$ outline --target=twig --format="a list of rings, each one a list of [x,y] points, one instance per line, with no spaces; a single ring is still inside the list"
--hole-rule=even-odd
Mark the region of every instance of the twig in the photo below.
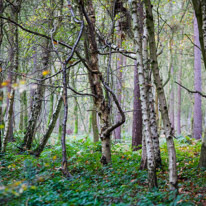
[[[174,82],[184,89],[190,93],[195,94],[196,94],[196,93],[205,98],[206,98],[206,95],[201,93],[201,92],[196,90],[196,91],[191,90],[189,89],[177,82]]]

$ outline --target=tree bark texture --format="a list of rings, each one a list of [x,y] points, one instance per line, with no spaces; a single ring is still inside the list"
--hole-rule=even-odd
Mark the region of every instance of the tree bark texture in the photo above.
[[[99,140],[99,132],[98,128],[97,115],[95,105],[93,105],[92,114],[92,126],[93,136],[93,140],[94,142],[98,142]]]
[[[143,140],[145,144],[145,140],[141,137],[143,136],[142,132],[143,128],[142,121],[142,113],[140,96],[140,92],[139,79],[138,70],[137,61],[135,61],[134,72],[134,82],[133,101],[133,118],[132,137],[132,147],[133,151],[135,151],[141,148],[140,146],[142,143],[142,151],[144,150],[143,146],[145,146],[145,152],[146,150],[146,145],[147,144],[143,145]],[[143,36],[143,6],[142,2],[138,1],[138,11],[140,15],[139,15],[141,19],[139,22],[140,22],[140,29]],[[143,152],[142,153],[144,156]],[[146,155],[146,153],[144,154]],[[144,157],[146,158],[146,156]]]
[[[15,91],[12,87],[11,85],[17,81],[17,76],[13,76],[13,74],[9,73],[10,79],[10,83],[8,97],[8,109],[7,120],[4,133],[5,132],[4,136],[3,147],[2,152],[6,152],[7,143],[13,139],[13,133],[14,111],[14,103]],[[9,39],[10,43],[9,56],[10,65],[9,72],[13,71],[18,72],[19,64],[19,36],[18,27],[15,25],[10,24],[10,29]],[[14,4],[10,6],[10,11],[12,15],[11,15],[14,21],[18,23],[18,17],[20,12],[21,6],[21,0],[17,0]]]
[[[57,101],[57,104],[55,109],[52,115],[50,122],[46,131],[39,145],[35,151],[33,152],[36,156],[40,156],[40,155],[44,149],[52,133],[57,121],[60,112],[62,107],[63,101],[62,94],[63,96],[63,90],[62,90]]]
[[[78,134],[78,102],[77,97],[74,97],[74,111],[73,109],[74,113],[74,134]],[[76,85],[77,77],[75,76],[74,69],[72,69],[71,75],[72,81],[71,81],[73,89],[77,90],[76,89]]]
[[[149,117],[151,132],[152,140],[154,149],[155,157],[156,167],[159,167],[161,164],[161,159],[159,141],[158,127],[157,125],[155,107],[155,102],[153,92],[152,80],[150,75],[151,71],[151,68],[149,63],[148,52],[148,32],[146,27],[144,27],[143,46],[143,56],[145,80],[146,85],[147,89],[147,100],[149,108]]]
[[[140,89],[139,84],[138,71],[137,64],[135,61],[134,72],[134,83],[133,100],[133,118],[132,135],[132,147],[133,151],[138,151],[136,150],[141,149],[142,141],[143,141],[142,138],[142,113],[140,97]]]
[[[85,51],[87,59],[88,64],[92,71],[88,71],[88,75],[90,84],[90,87],[92,92],[96,97],[93,98],[94,102],[94,104],[98,113],[100,120],[100,136],[102,143],[102,153],[101,162],[104,164],[111,162],[111,153],[110,134],[106,134],[104,133],[107,129],[109,126],[109,118],[110,110],[108,106],[108,102],[105,100],[101,83],[101,74],[99,70],[98,59],[98,52],[96,40],[95,27],[95,12],[93,6],[92,1],[88,1],[86,6],[87,14],[84,13],[85,17],[87,21],[87,31],[88,35],[86,37],[89,45],[87,46],[86,40],[85,43]]]
[[[135,51],[136,51],[137,62],[140,87],[140,95],[142,111],[142,118],[145,129],[145,136],[147,155],[147,162],[148,174],[149,188],[152,188],[157,187],[156,169],[155,158],[154,149],[152,139],[150,124],[149,115],[149,107],[147,99],[147,88],[145,78],[143,62],[142,45],[142,37],[140,29],[140,20],[139,16],[137,16],[138,12],[137,11],[137,5],[138,1],[134,0],[132,2],[132,14],[133,24],[134,38],[134,42],[136,47]]]
[[[123,75],[122,77],[123,67],[123,58],[124,58],[122,54],[118,54],[117,57],[117,78],[116,87],[117,97],[120,104],[121,104],[122,96],[122,81]],[[118,20],[117,24],[118,23],[117,43],[119,47],[122,47],[122,36],[123,31],[122,31],[120,26],[120,22]],[[114,130],[114,133],[115,141],[120,141],[121,139],[121,126],[120,126]],[[120,114],[117,109],[116,120],[117,121],[121,120],[121,114]]]
[[[201,93],[201,55],[199,38],[199,33],[198,29],[197,20],[195,16],[194,18],[194,42],[196,46],[194,46],[194,87],[196,91],[200,91]],[[201,97],[198,93],[194,94],[194,113],[193,132],[193,137],[196,139],[200,139],[202,136],[202,112],[201,101]],[[198,45],[199,48],[197,48]]]
[[[180,135],[181,133],[181,101],[182,97],[181,92],[181,87],[182,86],[178,85],[177,98],[177,135]],[[179,70],[178,81],[181,85],[182,79],[182,66],[183,56],[182,52],[183,52],[181,48],[180,53],[180,60],[181,64]]]
[[[33,138],[35,134],[35,130],[41,111],[42,106],[42,102],[44,98],[45,88],[45,86],[43,86],[44,82],[44,80],[40,80],[36,90],[34,93],[34,95],[32,105],[31,112],[27,125],[26,131],[24,135],[24,139],[23,144],[26,148],[26,149],[30,149],[32,144]],[[44,70],[48,69],[49,62],[50,56],[51,45],[49,41],[47,39],[44,44],[44,48],[42,51],[42,66]],[[41,79],[44,79],[44,77],[42,74]]]
[[[193,6],[195,13],[195,15],[197,19],[199,34],[199,39],[202,52],[204,64],[204,65],[206,69],[206,4],[205,0],[192,0]]]
[[[4,90],[0,89],[0,126],[1,124],[0,133],[0,153],[2,149],[3,132],[3,110],[2,106],[3,100],[3,91]],[[1,47],[3,39],[3,19],[0,19],[0,56],[2,56],[2,47]],[[1,85],[3,81],[2,66],[2,60],[0,57],[0,85]],[[0,0],[0,15],[4,14],[3,13],[4,6],[3,1],[4,0]]]
[[[162,117],[164,128],[167,144],[169,159],[169,180],[170,190],[174,190],[178,188],[177,176],[176,159],[176,153],[173,138],[173,132],[174,132],[169,119],[168,110],[165,95],[163,88],[163,85],[162,80],[160,76],[157,58],[157,51],[155,39],[155,32],[153,16],[152,9],[151,1],[149,0],[145,0],[146,12],[146,23],[148,31],[149,37],[150,56],[152,72],[153,72],[154,81],[158,95],[160,109]]]
[[[199,166],[200,167],[206,168],[206,137],[205,135],[202,141],[201,151],[200,155]]]

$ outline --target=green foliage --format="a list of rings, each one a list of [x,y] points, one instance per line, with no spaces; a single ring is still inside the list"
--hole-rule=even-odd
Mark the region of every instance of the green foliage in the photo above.
[[[67,206],[74,205],[134,205],[144,206],[157,205],[167,205],[171,206],[178,205],[200,205],[205,197],[204,189],[206,186],[206,171],[197,168],[200,148],[200,143],[193,140],[184,143],[182,139],[175,140],[177,152],[178,173],[180,189],[180,193],[175,199],[173,193],[169,192],[167,186],[167,181],[168,177],[166,144],[162,143],[161,148],[161,152],[163,160],[163,167],[157,171],[159,187],[160,190],[148,191],[147,171],[141,171],[139,168],[141,157],[141,151],[132,152],[129,145],[120,143],[112,145],[112,164],[103,167],[100,163],[101,151],[101,142],[93,143],[89,137],[85,136],[73,136],[67,142],[69,170],[74,177],[71,179],[64,178],[60,170],[61,160],[61,145],[52,146],[48,145],[40,158],[36,158],[27,154],[17,154],[17,150],[10,143],[8,152],[2,157],[0,163],[1,169],[0,176],[1,180],[0,185],[0,200],[3,205],[25,205],[25,203],[30,206],[49,205],[63,205]]]

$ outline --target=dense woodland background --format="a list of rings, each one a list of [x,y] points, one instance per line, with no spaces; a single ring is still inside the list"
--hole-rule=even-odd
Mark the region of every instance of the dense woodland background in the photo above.
[[[206,2],[202,0],[90,0],[43,0],[0,0],[0,159],[0,199],[3,205],[202,205],[206,205],[206,111],[205,107],[206,89],[205,79],[206,75]]]

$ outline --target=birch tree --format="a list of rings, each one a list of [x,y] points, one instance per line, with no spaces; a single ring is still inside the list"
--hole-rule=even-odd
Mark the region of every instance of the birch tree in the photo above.
[[[142,40],[140,28],[140,17],[138,16],[137,5],[138,1],[134,0],[131,2],[132,10],[133,27],[134,35],[134,39],[136,56],[137,60],[140,89],[140,93],[142,112],[142,118],[145,129],[144,130],[146,146],[147,156],[147,164],[148,174],[149,188],[157,187],[156,168],[154,149],[154,148],[152,140],[151,130],[149,116],[149,107],[147,99],[147,87],[145,79],[145,75],[143,62],[142,47]]]
[[[155,83],[158,96],[160,109],[162,117],[167,144],[169,159],[169,181],[170,189],[172,190],[176,190],[178,186],[177,177],[176,158],[176,154],[174,142],[173,140],[174,132],[169,119],[167,104],[164,91],[163,89],[163,85],[162,80],[160,76],[157,58],[157,52],[155,36],[154,21],[153,17],[151,1],[149,0],[145,0],[146,14],[146,23],[148,31],[149,39],[150,58],[152,71],[153,72],[154,82]]]

